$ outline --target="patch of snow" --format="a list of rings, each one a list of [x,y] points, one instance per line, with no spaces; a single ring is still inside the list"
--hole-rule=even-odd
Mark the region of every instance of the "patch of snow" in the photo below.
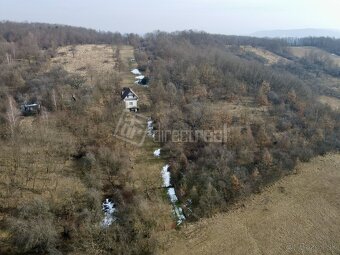
[[[141,75],[140,71],[138,69],[134,69],[130,71],[132,72],[132,73],[136,75]]]
[[[152,121],[151,119],[147,121],[147,132],[148,136],[154,138],[155,136],[155,134],[153,124],[153,119]]]
[[[170,199],[172,203],[176,203],[178,200],[178,199],[175,193],[175,189],[172,187],[170,188],[168,188],[168,192],[167,192]]]
[[[115,204],[108,199],[106,199],[104,203],[103,201],[102,208],[102,209],[104,213],[104,218],[102,222],[102,226],[105,227],[107,227],[111,225],[117,219],[114,215],[115,211],[116,211]]]
[[[186,219],[183,213],[182,208],[178,206],[174,206],[174,213],[177,219],[177,225],[179,225]]]
[[[156,157],[160,157],[160,153],[161,149],[158,149],[154,151],[154,156]]]
[[[167,165],[165,165],[162,169],[161,173],[163,181],[163,187],[167,187],[166,188],[170,186],[170,172],[168,171],[169,167],[168,163]]]
[[[144,79],[145,76],[141,75],[137,76],[136,75],[135,79],[140,80]]]
[[[182,208],[178,206],[178,199],[176,195],[175,190],[173,187],[170,187],[170,172],[168,171],[169,167],[168,163],[167,165],[164,166],[161,172],[163,181],[163,187],[167,188],[167,193],[173,207],[173,212],[177,220],[177,225],[181,224],[186,218],[185,219]]]

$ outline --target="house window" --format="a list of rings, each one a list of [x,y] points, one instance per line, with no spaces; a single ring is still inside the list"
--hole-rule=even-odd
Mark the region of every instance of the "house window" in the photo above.
[[[133,102],[129,102],[129,105],[132,106],[133,104]]]

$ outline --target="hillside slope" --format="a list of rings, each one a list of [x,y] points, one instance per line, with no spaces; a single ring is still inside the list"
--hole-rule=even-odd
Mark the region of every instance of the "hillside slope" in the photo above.
[[[339,201],[340,191],[340,154],[331,154],[324,157],[315,158],[308,163],[299,164],[296,170],[297,174],[286,177],[270,187],[260,194],[252,196],[243,203],[239,204],[239,208],[193,224],[189,224],[179,231],[170,233],[173,237],[165,241],[163,254],[253,254],[262,254],[266,255],[273,254],[340,254],[340,205]]]

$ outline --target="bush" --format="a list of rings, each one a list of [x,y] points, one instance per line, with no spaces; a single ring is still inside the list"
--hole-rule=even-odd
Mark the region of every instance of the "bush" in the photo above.
[[[57,233],[53,223],[53,218],[50,212],[47,204],[41,200],[33,200],[26,204],[19,207],[18,210],[18,214],[16,218],[10,218],[8,222],[9,228],[11,235],[11,242],[21,253],[32,252],[40,254],[44,253],[48,253],[59,254],[55,247],[57,239]]]

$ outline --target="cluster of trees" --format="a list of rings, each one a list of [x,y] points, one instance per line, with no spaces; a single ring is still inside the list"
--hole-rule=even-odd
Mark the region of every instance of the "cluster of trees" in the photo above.
[[[123,44],[138,47],[140,40],[140,36],[133,34],[124,34],[100,31],[78,27],[64,25],[39,23],[20,23],[5,21],[0,22],[0,63],[5,62],[10,63],[16,60],[41,60],[41,57],[48,56],[46,57],[54,56],[56,47],[68,45],[87,44],[112,44],[119,45]],[[45,50],[42,54],[41,50]]]
[[[194,218],[211,215],[216,212],[225,209],[239,197],[259,190],[264,186],[291,172],[298,161],[307,161],[312,157],[340,148],[340,115],[324,105],[317,103],[318,89],[311,85],[310,77],[314,77],[306,63],[297,64],[307,75],[305,79],[299,76],[288,67],[281,65],[269,67],[256,60],[234,54],[235,50],[225,46],[225,42],[220,43],[220,39],[229,37],[209,35],[203,33],[185,32],[176,34],[156,33],[147,35],[142,42],[145,48],[144,53],[152,60],[148,66],[152,77],[152,98],[156,106],[154,116],[164,130],[201,130],[221,127],[224,122],[228,128],[227,140],[221,143],[209,143],[202,139],[195,143],[178,143],[168,139],[164,145],[172,159],[171,171],[173,183],[187,215]],[[256,115],[242,111],[239,116],[228,114],[228,103],[217,111],[213,109],[214,104],[238,102],[246,99],[251,102],[249,106],[263,108],[263,113]],[[276,40],[263,39],[258,41],[264,46],[264,42],[276,44]],[[219,126],[213,126],[214,116],[220,120]],[[327,71],[319,68],[320,73]]]
[[[8,42],[19,42],[23,40],[29,34],[34,37],[38,44],[40,48],[45,49],[61,46],[67,45],[80,44],[101,44],[105,43],[108,44],[112,43],[114,34],[110,32],[103,32],[79,27],[75,27],[63,25],[54,25],[42,23],[19,23],[6,21],[0,23],[0,33],[2,40],[6,40]]]
[[[295,46],[309,46],[316,47],[337,55],[340,55],[340,39],[338,39],[327,37],[310,37],[306,38],[301,38],[287,39],[290,45]]]

